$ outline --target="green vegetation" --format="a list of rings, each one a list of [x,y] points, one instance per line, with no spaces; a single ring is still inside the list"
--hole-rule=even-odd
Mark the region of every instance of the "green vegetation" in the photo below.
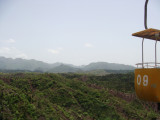
[[[98,76],[79,74],[64,74],[42,73],[0,73],[0,112],[0,119],[7,120],[70,120],[125,120],[130,119],[137,120],[141,119],[148,120],[154,117],[159,117],[160,115],[153,109],[152,105],[146,102],[141,101],[136,98],[134,91],[134,73],[122,74],[112,74],[104,76]]]

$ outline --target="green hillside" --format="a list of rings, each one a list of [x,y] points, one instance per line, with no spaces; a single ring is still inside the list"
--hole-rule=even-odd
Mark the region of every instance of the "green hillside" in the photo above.
[[[77,74],[52,74],[44,73],[46,74],[34,73],[1,73],[0,76],[0,104],[1,113],[0,115],[0,119],[7,120],[129,120],[148,120],[154,117],[158,117],[160,116],[153,107],[154,103],[150,103],[141,101],[136,98],[134,91],[133,81],[134,77],[133,73],[127,74],[112,74],[104,76],[97,76]]]

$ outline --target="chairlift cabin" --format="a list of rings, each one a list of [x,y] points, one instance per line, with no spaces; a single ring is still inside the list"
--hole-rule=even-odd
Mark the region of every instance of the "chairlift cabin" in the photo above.
[[[149,28],[151,29],[146,29],[146,30],[131,34],[134,36],[142,38],[142,63],[135,64],[137,65],[137,68],[135,70],[135,90],[137,95],[139,99],[149,101],[156,102],[160,102],[160,63],[157,63],[157,42],[160,41],[160,30]],[[155,61],[153,62],[144,62],[143,45],[145,39],[147,39],[154,40],[155,44]]]
[[[157,102],[158,102],[158,110],[160,110],[160,63],[157,63],[157,42],[160,41],[160,30],[149,28],[151,29],[148,29],[147,24],[147,8],[149,0],[147,0],[145,1],[144,12],[144,24],[145,30],[135,33],[131,34],[134,36],[142,38],[142,63],[135,64],[137,65],[137,69],[135,69],[135,83],[134,81],[135,86],[135,90],[137,95],[139,99],[148,101]],[[155,44],[155,61],[153,62],[144,62],[143,45],[145,39],[147,39],[154,40]]]

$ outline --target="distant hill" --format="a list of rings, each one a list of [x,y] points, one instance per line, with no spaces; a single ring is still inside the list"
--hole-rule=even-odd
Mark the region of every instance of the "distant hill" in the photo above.
[[[58,66],[50,69],[46,72],[59,73],[67,73],[71,72],[72,73],[80,71],[80,70],[81,69],[70,66],[62,64]]]
[[[101,62],[98,62],[94,63],[90,63],[89,65],[85,66],[84,66],[83,70],[87,71],[99,69],[110,70],[133,70],[134,68],[134,67],[130,65],[119,64],[113,63]]]
[[[45,63],[40,61],[35,60],[31,59],[33,60],[28,60],[19,58],[15,59],[10,58],[0,57],[0,69],[11,70],[28,70],[33,71],[39,68],[40,69],[42,69],[44,71],[48,70],[50,68],[55,67],[61,64],[58,63],[52,64]]]
[[[78,72],[82,72],[82,73],[86,72],[91,73],[99,73],[99,70],[103,71],[104,70],[134,70],[134,67],[130,65],[119,64],[113,63],[101,62],[91,63],[88,65],[79,66],[75,66],[71,64],[58,63],[50,64],[41,61],[33,60],[35,59],[29,60],[19,58],[15,59],[10,58],[0,57],[0,69],[1,71],[6,70],[13,70],[32,71],[43,72],[60,73],[67,73],[71,72],[73,73]]]

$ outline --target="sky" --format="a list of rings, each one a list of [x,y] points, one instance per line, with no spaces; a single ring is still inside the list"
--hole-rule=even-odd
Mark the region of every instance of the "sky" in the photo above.
[[[132,37],[132,33],[144,30],[144,6],[145,0],[0,0],[0,55],[9,58],[15,58],[34,59],[50,63],[61,62],[76,65],[85,65],[94,62],[102,62],[117,63],[129,65],[134,65],[137,63],[141,62],[141,38]],[[148,4],[148,28],[160,29],[160,0],[150,0]],[[144,47],[144,62],[150,62],[154,61],[154,46],[155,42],[151,40],[145,40]],[[160,63],[160,46],[158,42],[157,51],[158,60]]]

